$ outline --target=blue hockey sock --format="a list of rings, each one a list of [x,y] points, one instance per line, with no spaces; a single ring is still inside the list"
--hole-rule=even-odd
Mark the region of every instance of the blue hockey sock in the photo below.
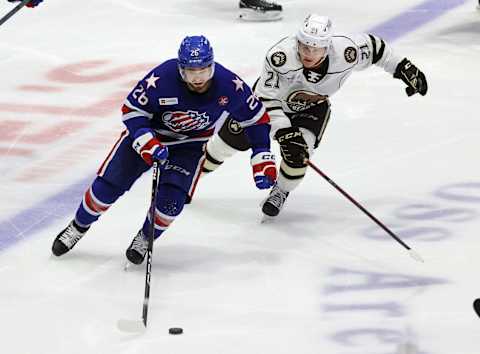
[[[78,208],[75,217],[75,222],[82,227],[88,227],[98,219],[125,191],[122,189],[111,184],[101,177],[96,177],[90,188],[85,193],[82,202]]]
[[[187,194],[185,191],[172,184],[161,184],[157,193],[157,197],[155,221],[155,239],[157,239],[169,226],[173,221],[181,212],[184,206]],[[145,236],[149,234],[150,220],[149,222],[149,215],[145,220],[142,230]]]

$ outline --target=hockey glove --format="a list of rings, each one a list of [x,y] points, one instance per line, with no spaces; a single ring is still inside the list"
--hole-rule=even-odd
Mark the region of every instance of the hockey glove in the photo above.
[[[32,0],[25,6],[30,7],[35,7],[40,4],[43,0]]]
[[[293,168],[299,168],[306,167],[306,162],[309,157],[308,146],[304,139],[302,134],[298,127],[289,127],[280,129],[275,133],[275,137],[279,144],[281,153],[283,159],[287,165]]]
[[[273,186],[277,178],[277,171],[275,163],[275,158],[273,154],[268,150],[258,149],[254,149],[251,159],[251,163],[253,171],[253,175],[257,188],[262,189],[267,189]]]
[[[393,77],[401,80],[407,85],[406,92],[408,96],[411,96],[418,92],[423,96],[427,94],[428,87],[425,75],[416,66],[411,63],[408,59],[404,58],[397,66],[394,73]]]
[[[43,0],[32,0],[25,6],[30,7],[35,7],[40,4]],[[7,0],[10,2],[17,2],[21,0],[19,0]]]
[[[134,150],[138,153],[147,164],[151,166],[154,160],[158,161],[163,164],[168,157],[168,148],[160,143],[160,142],[154,135],[153,131],[150,129],[142,128],[136,132],[132,146]]]

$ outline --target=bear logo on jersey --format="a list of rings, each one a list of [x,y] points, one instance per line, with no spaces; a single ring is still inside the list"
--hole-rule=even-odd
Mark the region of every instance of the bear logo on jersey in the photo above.
[[[280,67],[283,66],[286,62],[286,54],[283,52],[279,51],[277,52],[276,52],[271,55],[271,59],[272,65],[276,67]]]
[[[295,91],[288,96],[286,101],[287,105],[292,111],[297,112],[303,111],[323,102],[328,99],[328,95],[323,95],[308,91],[302,90],[298,90],[300,91]]]
[[[347,47],[344,52],[344,56],[345,60],[349,63],[352,63],[356,61],[357,57],[357,50],[353,47]]]
[[[195,130],[202,130],[210,124],[210,119],[206,112],[200,113],[197,111],[188,110],[187,112],[181,111],[173,111],[175,112],[168,111],[162,114],[162,120],[167,127],[174,132],[183,132]]]

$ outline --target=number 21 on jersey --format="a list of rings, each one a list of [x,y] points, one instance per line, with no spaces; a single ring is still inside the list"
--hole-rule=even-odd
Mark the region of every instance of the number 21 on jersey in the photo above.
[[[278,74],[272,71],[267,71],[267,75],[268,75],[267,79],[265,81],[264,85],[267,87],[279,88],[279,78]]]

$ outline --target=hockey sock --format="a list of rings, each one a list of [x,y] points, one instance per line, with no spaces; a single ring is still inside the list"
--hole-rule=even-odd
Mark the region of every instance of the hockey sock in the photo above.
[[[82,227],[88,227],[98,219],[124,192],[124,190],[111,184],[101,177],[96,177],[90,188],[85,193],[82,202],[78,208],[75,217],[75,223]]]
[[[155,239],[159,237],[169,226],[173,221],[181,212],[184,206],[187,194],[183,189],[171,184],[163,184],[159,186],[155,214]],[[148,235],[150,222],[148,217],[147,217],[142,228],[144,235]]]

